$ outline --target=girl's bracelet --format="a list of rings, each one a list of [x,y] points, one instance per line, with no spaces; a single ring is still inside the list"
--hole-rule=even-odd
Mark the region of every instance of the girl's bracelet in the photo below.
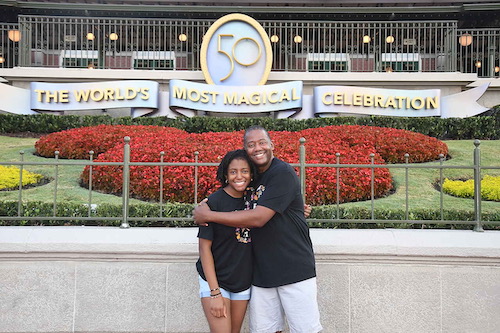
[[[209,290],[211,291],[209,292],[213,292],[219,290],[219,287],[218,287],[214,289]]]
[[[214,299],[215,298],[221,297],[221,293],[220,292],[216,294],[211,295],[213,294],[210,295],[210,298]]]

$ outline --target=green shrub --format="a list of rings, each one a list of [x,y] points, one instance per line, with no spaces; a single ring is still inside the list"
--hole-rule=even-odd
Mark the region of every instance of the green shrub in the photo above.
[[[337,205],[314,206],[308,225],[313,228],[355,228],[362,229],[385,228],[426,229],[431,228],[454,229],[472,229],[474,225],[474,212],[458,210],[444,210],[442,222],[440,210],[422,209],[409,210],[409,221],[420,221],[416,223],[392,222],[387,223],[383,220],[405,220],[405,210],[374,210],[374,216],[378,221],[365,223],[353,221],[343,223],[342,219],[360,219],[367,220],[371,219],[371,211],[365,208],[353,207],[340,207],[339,212],[340,221],[320,222],[315,219],[337,219]],[[97,220],[78,220],[78,217],[88,217],[88,205],[65,203],[57,204],[57,216],[64,217],[73,217],[73,220],[51,220],[54,208],[52,203],[34,202],[22,203],[22,216],[33,217],[47,217],[46,220],[39,219],[29,220],[0,220],[0,226],[13,225],[72,225],[113,226],[117,227],[121,225],[122,205],[102,204],[92,208],[91,217],[113,217],[117,219]],[[163,210],[162,216],[168,218],[175,218],[179,220],[160,220],[160,205],[154,204],[146,204],[130,205],[129,216],[135,220],[128,223],[133,227],[194,227],[191,217],[193,204],[167,203],[161,206]],[[14,201],[0,201],[0,217],[15,217],[18,213],[18,203]],[[500,225],[487,223],[491,221],[500,221],[500,211],[492,213],[483,213],[481,218],[485,229],[493,229],[500,230]],[[447,221],[471,221],[470,224],[444,223]]]
[[[323,206],[315,206],[312,211],[309,222],[311,227],[328,228],[371,228],[402,228],[407,229],[434,228],[457,229],[472,229],[474,225],[474,212],[461,210],[443,210],[443,221],[441,221],[441,213],[439,209],[413,209],[408,212],[408,221],[426,221],[426,223],[414,223],[392,222],[386,223],[382,221],[367,222],[363,223],[359,222],[344,222],[340,221],[330,222],[315,222],[314,219],[337,219],[337,205],[325,205]],[[354,207],[343,207],[339,206],[339,219],[359,219],[368,220],[372,218],[370,210],[366,208]],[[374,216],[375,220],[399,220],[404,221],[406,218],[406,213],[404,209],[396,210],[386,210],[374,209]],[[492,213],[482,213],[481,219],[485,229],[500,229],[500,225],[496,224],[488,224],[489,221],[500,221],[500,211]],[[471,224],[445,223],[447,221],[471,221]]]
[[[273,131],[295,131],[332,125],[362,125],[397,128],[409,130],[441,139],[500,139],[500,107],[497,106],[483,115],[466,118],[449,118],[445,119],[432,117],[397,117],[379,116],[357,117],[349,116],[341,117],[314,118],[301,120],[289,119],[258,118],[254,117],[245,118],[241,117],[198,117],[188,118],[182,117],[175,119],[164,117],[143,117],[133,118],[129,117],[113,118],[107,115],[89,116],[65,115],[65,116],[45,114],[33,115],[0,114],[0,133],[30,132],[43,134],[56,132],[68,129],[104,124],[115,125],[149,125],[175,127],[193,133],[236,131],[244,129],[252,125],[259,124]]]
[[[54,207],[53,203],[49,203],[37,201],[31,202],[23,202],[21,209],[21,217],[45,217],[48,219],[35,219],[25,220],[21,219],[11,220],[0,220],[0,226],[13,225],[76,225],[109,226],[120,226],[122,222],[122,205],[101,204],[91,208],[91,217],[102,218],[115,218],[117,219],[95,220],[90,219],[84,220],[79,220],[78,217],[89,217],[89,208],[87,204],[64,203],[58,203],[56,207],[56,217],[71,217],[72,219],[63,219],[57,220],[49,218],[54,216]],[[128,222],[132,227],[163,226],[173,227],[194,226],[194,223],[190,219],[193,207],[193,204],[167,203],[161,206],[163,217],[167,217],[180,218],[180,220],[164,221],[159,220],[143,219],[144,218],[155,218],[160,216],[160,205],[143,204],[133,205],[129,205],[129,216],[138,220]],[[0,217],[18,217],[18,205],[17,201],[0,201]]]

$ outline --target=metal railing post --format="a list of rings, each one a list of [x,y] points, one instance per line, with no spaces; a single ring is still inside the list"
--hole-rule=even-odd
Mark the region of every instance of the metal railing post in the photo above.
[[[340,163],[340,153],[337,152],[335,155],[336,157],[336,183],[336,205],[337,219],[340,219],[340,173],[340,169],[339,165]]]
[[[406,152],[404,156],[405,158],[405,205],[405,220],[408,221],[409,217],[409,170],[408,166],[409,160],[409,154],[407,153]]]
[[[90,218],[92,211],[92,190],[93,182],[92,184],[93,170],[93,166],[91,163],[89,166],[89,194],[88,211],[88,215]],[[94,151],[92,150],[90,151],[89,152],[89,160],[92,164],[93,163],[93,159]]]
[[[55,151],[55,160],[56,162],[55,167],[55,171],[54,190],[54,195],[53,200],[54,198],[53,207],[53,216],[56,217],[57,215],[57,194],[58,184],[59,164],[59,156],[60,152],[59,151]]]
[[[164,167],[162,164],[160,167],[160,180],[159,178],[160,184],[160,196],[159,200],[160,210],[159,214],[161,219],[163,216],[163,200],[164,180]],[[160,163],[164,164],[164,157],[165,153],[166,152],[162,151],[160,153]]]
[[[195,162],[194,171],[195,175],[194,188],[194,203],[195,205],[199,202],[197,202],[198,188],[198,160],[199,152],[197,151],[194,152]]]
[[[129,199],[130,177],[130,137],[126,136],[124,138],[124,142],[123,167],[123,175],[122,204],[123,204],[122,211],[122,222],[119,228],[131,228],[128,222],[129,214]]]
[[[439,154],[440,166],[441,166],[440,171],[440,217],[442,222],[444,219],[444,214],[443,210],[444,204],[443,182],[443,168],[442,168],[444,160],[444,156],[443,154]]]
[[[375,154],[371,153],[370,156],[371,166],[372,164],[371,171],[371,179],[370,183],[371,191],[371,219],[375,221],[374,206],[374,166],[373,168],[374,162],[374,158]]]
[[[300,183],[302,195],[304,203],[306,202],[305,179],[306,175],[305,170],[305,162],[306,160],[305,153],[306,155],[305,146],[306,139],[302,137],[302,138],[299,139],[300,145],[299,153],[300,173]]]
[[[23,184],[22,186],[23,178],[23,170],[24,164],[21,164],[19,169],[20,175],[19,186],[18,205],[18,216],[20,217],[22,213],[22,190]],[[20,161],[23,162],[24,160],[24,151],[21,150],[19,153],[20,153]]]
[[[480,152],[480,140],[476,139],[474,142],[475,147],[474,152],[474,204],[475,220],[476,224],[474,230],[474,231],[483,232],[484,230],[481,221],[481,174],[480,157],[481,159]]]

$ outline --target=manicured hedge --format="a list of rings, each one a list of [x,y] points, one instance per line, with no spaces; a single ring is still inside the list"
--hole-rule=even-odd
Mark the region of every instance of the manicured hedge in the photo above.
[[[428,220],[428,223],[422,224],[418,223],[414,224],[400,223],[385,223],[378,221],[371,223],[314,222],[314,219],[337,219],[337,205],[324,205],[322,206],[315,206],[310,217],[309,223],[310,227],[327,228],[403,228],[407,229],[434,228],[457,229],[472,229],[475,223],[467,224],[447,224],[441,222],[441,211],[438,209],[409,209],[408,220]],[[339,206],[339,215],[340,219],[371,219],[371,212],[368,208],[350,207],[345,207]],[[451,210],[443,210],[443,220],[456,221],[475,221],[474,212],[457,209]],[[377,220],[405,220],[406,214],[405,209],[384,210],[378,209],[374,209],[374,218]],[[482,213],[481,219],[485,229],[493,229],[500,230],[500,224],[488,224],[489,221],[500,221],[500,211],[489,213]]]
[[[122,205],[101,204],[92,209],[91,217],[117,217],[117,220],[92,220],[88,221],[78,220],[67,220],[63,221],[55,220],[14,220],[0,221],[0,226],[13,225],[85,225],[112,226],[121,226]],[[128,222],[132,227],[161,226],[195,226],[190,218],[193,208],[193,204],[171,203],[165,203],[161,208],[164,216],[185,218],[187,221],[149,221],[141,220]],[[23,202],[22,207],[22,216],[31,217],[52,217],[54,208],[53,203],[42,202],[38,201]],[[57,203],[57,216],[64,217],[88,217],[88,206],[83,204],[69,203]],[[160,217],[160,206],[148,204],[129,205],[129,216],[141,218],[156,217]],[[0,216],[11,217],[16,217],[18,213],[18,205],[17,201],[0,201]]]
[[[295,131],[332,125],[362,125],[397,128],[409,130],[441,139],[500,139],[500,108],[498,106],[482,115],[463,119],[457,118],[444,119],[431,117],[419,118],[391,117],[382,116],[315,118],[302,120],[262,118],[233,118],[199,117],[187,118],[183,117],[175,119],[163,117],[146,117],[132,118],[128,117],[114,118],[107,116],[81,116],[71,115],[63,116],[43,114],[37,115],[24,115],[0,114],[0,133],[9,133],[28,132],[46,134],[73,128],[92,126],[103,124],[116,125],[149,125],[175,127],[191,133],[238,131],[255,124],[259,124],[273,131]]]
[[[391,223],[385,223],[378,221],[371,223],[341,222],[316,222],[315,219],[336,219],[337,210],[335,205],[326,205],[313,208],[311,217],[308,221],[309,226],[313,228],[399,228],[424,229],[431,228],[454,229],[473,229],[475,223],[467,224],[447,224],[440,221],[440,211],[428,209],[409,210],[409,220],[429,220],[426,224]],[[16,221],[12,220],[0,221],[0,226],[16,225],[79,225],[120,226],[122,209],[121,205],[102,204],[96,207],[92,212],[92,217],[118,217],[117,220],[100,221],[96,220],[89,221],[77,220],[63,222],[55,220],[26,220]],[[163,205],[163,216],[182,218],[182,221],[161,221],[157,220],[149,221],[141,220],[128,222],[133,227],[145,227],[149,226],[164,227],[194,227],[191,217],[193,204],[167,203]],[[42,216],[51,217],[53,212],[53,203],[30,202],[22,204],[23,216],[38,217]],[[159,217],[160,206],[152,204],[130,205],[130,217],[141,218]],[[58,203],[57,208],[58,216],[88,217],[88,206],[66,203]],[[368,209],[353,207],[340,207],[340,219],[371,219],[371,213]],[[458,210],[444,210],[444,220],[457,221],[475,221],[473,212]],[[374,210],[375,218],[381,220],[405,220],[405,210]],[[18,201],[0,201],[0,216],[17,217]],[[482,214],[483,228],[500,230],[500,225],[487,223],[491,221],[500,221],[500,212]]]

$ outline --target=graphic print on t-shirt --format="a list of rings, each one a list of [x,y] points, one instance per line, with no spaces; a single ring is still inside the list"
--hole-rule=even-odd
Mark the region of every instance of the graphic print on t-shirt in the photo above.
[[[250,230],[249,228],[239,228],[239,227],[235,229],[236,239],[239,241],[237,242],[246,243],[251,243]]]
[[[251,242],[250,229],[248,228],[239,228],[239,227],[235,229],[236,240],[237,238],[238,242],[245,243],[249,243]],[[255,208],[256,202],[253,206],[252,203],[251,197],[253,193],[253,189],[252,187],[248,187],[245,192],[244,196],[245,200],[245,206],[244,210],[247,210]]]
[[[254,189],[250,189],[250,195],[246,196],[245,205],[245,210],[248,209],[254,209],[257,205],[257,203],[259,199],[262,195],[266,189],[264,185],[260,184],[258,187],[255,191],[251,191]]]

